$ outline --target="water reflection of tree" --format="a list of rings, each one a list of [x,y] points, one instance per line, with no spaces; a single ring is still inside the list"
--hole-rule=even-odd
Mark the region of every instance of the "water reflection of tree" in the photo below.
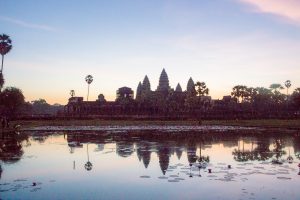
[[[87,142],[87,161],[85,165],[84,166],[87,171],[93,170],[92,169],[93,166],[89,159],[89,152],[88,145],[89,145]]]
[[[24,135],[20,136],[12,136],[12,135],[8,137],[0,140],[0,160],[7,163],[14,163],[20,160],[23,154],[22,141],[28,139],[27,136]]]
[[[243,162],[251,160],[252,161],[256,159],[254,158],[258,158],[258,156],[257,151],[253,151],[253,145],[250,147],[252,147],[251,150],[245,150],[244,143],[245,145],[245,141],[243,140],[239,141],[238,142],[238,148],[233,150],[234,159],[239,162]]]
[[[296,157],[300,160],[300,135],[296,135],[295,137],[294,135],[293,142],[294,152]]]
[[[10,133],[10,134],[4,137],[4,135],[0,140],[0,161],[11,164],[19,161],[23,155],[24,151],[23,153],[22,142],[25,140],[29,141],[27,135],[15,135],[12,133]],[[0,180],[2,175],[3,170],[1,164],[0,165]]]
[[[197,161],[197,157],[196,152],[197,151],[196,144],[194,143],[190,143],[192,142],[188,143],[187,150],[187,156],[189,164],[192,164],[196,162]]]
[[[208,163],[210,162],[210,157],[208,156],[203,155],[202,152],[202,142],[200,142],[199,153],[198,162],[201,163],[205,162]]]
[[[280,158],[287,152],[283,151],[284,145],[284,143],[282,138],[277,138],[270,141],[270,139],[266,138],[252,138],[251,144],[252,143],[250,151],[249,149],[245,150],[244,145],[245,141],[243,140],[238,144],[238,148],[233,151],[232,153],[234,157],[234,161],[235,160],[239,162],[254,161],[254,160],[261,161],[265,161],[275,157],[276,161],[279,161],[279,157]],[[254,139],[256,142],[256,148],[253,148]],[[273,150],[270,150],[270,143],[273,147]]]
[[[276,161],[280,161],[279,160],[282,156],[286,154],[286,153],[283,149],[285,146],[283,139],[275,139],[273,142],[273,147],[274,147],[273,151]]]
[[[255,151],[254,160],[263,161],[265,161],[269,159],[273,156],[273,152],[271,152],[269,148],[270,144],[270,143],[269,139],[263,138],[259,138],[257,142],[257,146],[255,150],[253,151]]]

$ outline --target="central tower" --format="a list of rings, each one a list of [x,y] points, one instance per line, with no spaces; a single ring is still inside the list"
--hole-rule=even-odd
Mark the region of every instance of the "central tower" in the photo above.
[[[170,89],[168,76],[165,70],[166,69],[163,69],[160,75],[159,82],[159,84],[157,88],[157,91],[169,91],[169,89]]]

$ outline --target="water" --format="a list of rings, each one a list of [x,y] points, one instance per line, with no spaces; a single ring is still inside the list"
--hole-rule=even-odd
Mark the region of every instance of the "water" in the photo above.
[[[266,134],[217,132],[199,133],[195,132],[171,133],[163,133],[147,131],[141,131],[129,133],[93,132],[28,132],[15,137],[6,137],[1,139],[0,161],[2,168],[0,183],[0,199],[300,199],[299,183],[300,179],[298,166],[300,150],[300,135],[295,133],[270,133]]]

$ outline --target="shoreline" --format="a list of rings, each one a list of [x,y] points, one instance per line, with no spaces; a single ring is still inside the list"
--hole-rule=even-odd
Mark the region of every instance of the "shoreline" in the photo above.
[[[187,129],[202,130],[227,129],[270,129],[300,130],[300,120],[280,120],[276,119],[260,120],[202,120],[200,125],[198,121],[193,120],[171,121],[150,121],[122,120],[95,120],[97,119],[89,120],[63,120],[59,119],[57,120],[37,120],[15,121],[11,123],[12,126],[17,125],[21,125],[20,131],[37,130],[51,130],[51,126],[56,130],[92,130],[115,129],[119,127],[135,129],[137,130],[142,128],[155,130],[158,129],[164,129],[164,127],[168,127],[168,129]]]

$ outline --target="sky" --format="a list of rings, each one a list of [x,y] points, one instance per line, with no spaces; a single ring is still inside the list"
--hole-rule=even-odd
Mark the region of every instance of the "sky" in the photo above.
[[[101,92],[107,100],[114,100],[116,96],[116,90],[123,86],[131,87],[135,92],[139,82],[148,74],[152,90],[156,89],[161,71],[164,67],[168,75],[171,87],[175,88],[179,82],[184,90],[188,80],[191,76],[194,81],[204,81],[208,87],[212,98],[217,99],[230,94],[232,87],[239,84],[254,87],[268,87],[273,83],[283,83],[287,80],[291,80],[292,85],[290,92],[300,85],[300,0],[294,0],[142,0],[88,0],[53,0],[49,1],[31,0],[0,0],[0,34],[4,33],[10,36],[13,42],[13,49],[5,56],[4,67],[5,86],[14,86],[20,88],[23,92],[27,102],[41,98],[52,104],[57,103],[66,104],[70,95],[70,90],[75,90],[76,96],[83,96],[86,100],[87,90],[87,84],[84,79],[86,75],[90,74],[95,78],[90,87],[90,95],[89,100],[95,100]]]

